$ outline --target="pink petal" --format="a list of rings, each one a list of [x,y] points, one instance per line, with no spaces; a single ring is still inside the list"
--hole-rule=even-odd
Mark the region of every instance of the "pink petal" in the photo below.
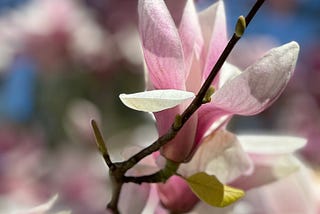
[[[179,35],[171,16],[165,4],[162,0],[140,0],[138,5],[139,19],[139,27],[142,43],[144,55],[149,72],[151,80],[155,89],[185,89],[185,80],[186,72],[183,55],[183,51]]]
[[[224,49],[227,43],[227,36],[226,21],[225,10],[223,1],[219,1],[214,4],[199,14],[200,22],[204,39],[204,49],[201,57],[203,58],[204,69],[203,74],[203,78],[206,79],[214,65],[215,65],[217,61]]]
[[[187,79],[186,82],[187,91],[188,91],[192,92],[196,94],[198,93],[201,86],[202,80],[202,66],[200,61],[201,60],[194,57],[193,60],[191,67],[191,70]]]
[[[273,103],[279,96],[286,86],[293,73],[297,60],[299,49],[299,45],[295,42],[291,42],[280,47],[272,49],[263,57],[254,64],[246,69],[244,72],[233,79],[226,84],[212,96],[212,100],[211,102],[214,106],[232,114],[249,115],[253,115],[262,111]]]
[[[177,176],[173,176],[164,184],[159,184],[158,187],[159,196],[162,204],[167,208],[172,211],[177,212],[186,212],[191,210],[199,200],[193,193],[188,186],[184,179],[181,178]]]
[[[217,108],[214,102],[210,102],[201,107],[198,111],[198,115],[199,120],[198,125],[196,137],[196,144],[200,143],[201,140],[210,127],[210,131],[214,131],[216,128],[220,127],[230,119],[230,113],[226,111],[223,109]],[[221,74],[219,80],[219,85],[222,85],[221,86],[230,81],[237,76],[241,74],[241,71],[235,66],[226,62],[225,62],[220,72]],[[189,82],[188,85],[186,86],[189,86]]]
[[[200,26],[195,6],[193,0],[181,1],[165,1],[172,15],[176,25],[181,39],[183,50],[186,67],[186,76],[189,72],[192,61],[193,55],[194,53],[199,59],[200,54],[203,44],[203,40]]]
[[[161,150],[161,154],[167,158],[173,161],[179,162],[183,162],[188,159],[194,145],[194,141],[196,132],[197,122],[197,114],[193,114],[193,115],[186,123],[179,132],[175,138],[164,146],[163,146]],[[157,121],[157,125],[159,136],[163,135],[167,132],[174,121],[176,115],[181,113],[184,109],[185,105],[180,105],[176,107],[155,113],[154,114]]]
[[[230,114],[222,109],[218,108],[216,108],[209,103],[204,105],[200,107],[198,114],[198,123],[196,135],[195,139],[195,143],[197,144],[201,143],[202,138],[203,138],[210,127],[215,123],[217,123],[215,128],[219,128],[224,122],[224,121],[228,120],[228,116],[230,116]]]

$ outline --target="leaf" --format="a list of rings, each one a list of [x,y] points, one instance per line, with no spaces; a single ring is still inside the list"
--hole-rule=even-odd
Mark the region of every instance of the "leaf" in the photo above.
[[[245,195],[244,191],[228,186],[224,185],[214,176],[209,175],[204,172],[199,172],[185,179],[192,191],[202,200],[212,206],[219,207],[224,207],[229,205],[241,198]]]
[[[193,98],[195,96],[194,93],[180,90],[167,89],[165,90],[154,90],[137,93],[131,94],[120,94],[119,97],[123,104],[130,108],[140,111],[151,112],[156,112],[174,107],[189,99]]]

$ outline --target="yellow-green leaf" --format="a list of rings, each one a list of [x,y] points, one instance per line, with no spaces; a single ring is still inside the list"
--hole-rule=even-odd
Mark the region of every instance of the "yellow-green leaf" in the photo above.
[[[214,176],[209,175],[204,172],[199,172],[187,178],[185,178],[189,186],[194,193],[203,201],[213,206],[218,207],[224,207],[229,205],[241,198],[245,195],[244,191],[239,189],[224,185]]]

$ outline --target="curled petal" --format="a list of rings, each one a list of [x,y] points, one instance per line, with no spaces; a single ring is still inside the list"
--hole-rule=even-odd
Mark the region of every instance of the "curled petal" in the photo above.
[[[185,90],[185,85],[186,71],[184,61],[183,51],[181,42],[178,31],[170,14],[163,0],[140,0],[138,5],[139,19],[139,26],[140,36],[142,40],[142,45],[147,67],[148,67],[150,78],[155,89],[166,89],[171,88]]]
[[[262,111],[273,103],[278,97],[284,89],[293,73],[296,63],[299,51],[299,45],[295,42],[291,42],[280,47],[271,50],[254,64],[247,68],[244,72],[233,79],[226,84],[212,96],[212,103],[217,107],[232,114],[249,115],[253,115]]]
[[[212,101],[211,103],[204,105],[199,109],[198,116],[198,123],[195,141],[196,144],[200,144],[203,138],[209,129],[215,124],[215,128],[219,128],[222,125],[230,118],[230,114],[222,109],[216,108],[216,107],[212,105]],[[214,130],[215,129],[211,130],[214,131]]]
[[[210,175],[215,175],[221,182],[226,183],[231,181],[243,174],[249,172],[252,168],[251,162],[247,154],[243,150],[236,136],[230,132],[223,130],[218,130],[207,137],[197,150],[190,162],[180,165],[178,172],[184,176],[187,177],[201,171],[205,172]]]
[[[131,94],[120,94],[119,97],[123,103],[128,107],[139,111],[152,112],[156,112],[175,107],[183,102],[192,98],[195,96],[192,92],[183,91],[177,90],[169,89],[167,90],[154,90]]]

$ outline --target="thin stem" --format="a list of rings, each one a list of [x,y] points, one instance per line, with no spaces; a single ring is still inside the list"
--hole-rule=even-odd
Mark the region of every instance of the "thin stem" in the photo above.
[[[176,128],[173,124],[168,132],[160,137],[149,146],[145,148],[138,153],[134,155],[126,161],[122,162],[124,169],[128,170],[131,168],[142,159],[147,156],[154,152],[159,150],[162,146],[169,142],[176,136],[178,132],[192,115],[203,103],[202,101],[216,76],[229,55],[234,47],[241,37],[238,36],[234,33],[232,37],[229,41],[226,47],[220,56],[217,62],[211,71],[208,77],[202,86],[200,90],[195,98],[192,102],[182,114],[181,117],[181,126]],[[261,7],[265,0],[258,0],[252,8],[248,14],[245,19],[246,21],[246,25],[248,26],[254,16],[259,9]]]

